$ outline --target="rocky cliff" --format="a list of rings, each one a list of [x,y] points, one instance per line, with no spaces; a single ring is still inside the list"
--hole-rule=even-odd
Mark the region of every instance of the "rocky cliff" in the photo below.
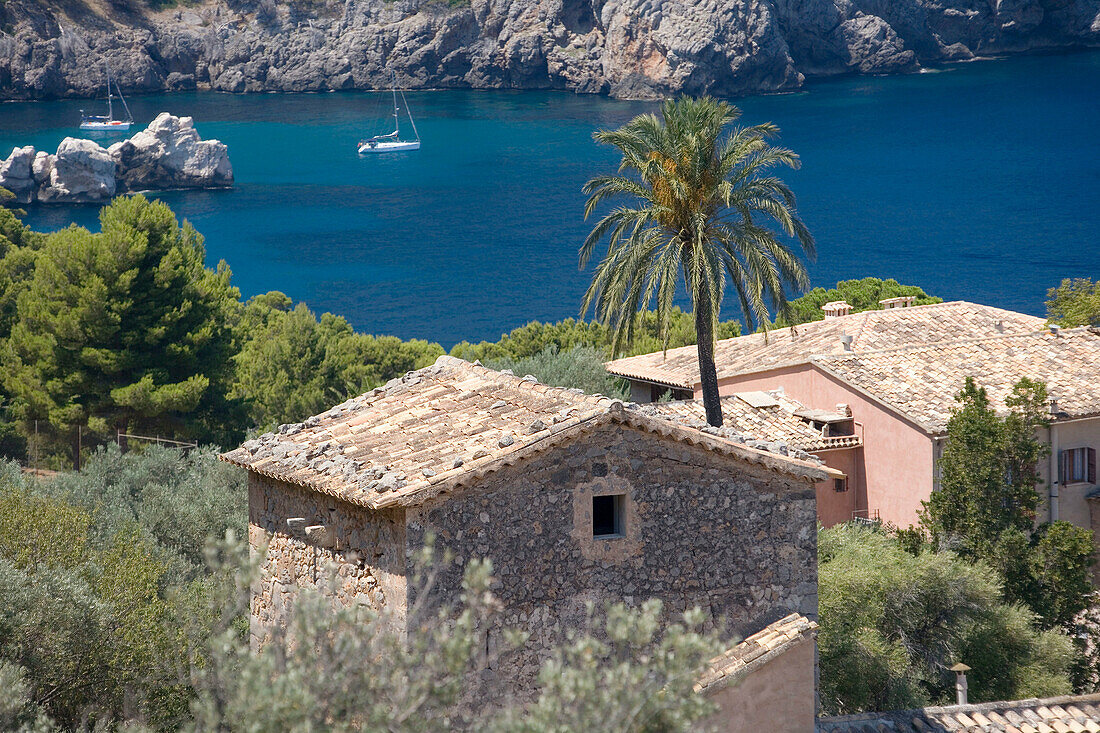
[[[127,140],[118,142],[105,149],[91,140],[67,137],[63,140],[54,154],[38,151],[32,146],[15,148],[6,160],[0,161],[0,186],[12,192],[17,203],[103,202],[120,192],[176,188],[207,188],[232,186],[233,176],[226,146],[217,140],[202,140],[193,126],[192,118],[160,113],[147,128]]]
[[[175,0],[5,0],[0,3],[0,98],[44,98],[101,94],[104,76],[98,61],[106,56],[124,90],[147,91],[205,88],[230,92],[301,91],[386,87],[391,69],[407,87],[551,88],[643,98],[678,92],[723,94],[797,88],[809,75],[909,72],[931,63],[1048,48],[1100,45],[1100,0],[342,0],[184,0],[178,7],[154,12],[148,7]]]

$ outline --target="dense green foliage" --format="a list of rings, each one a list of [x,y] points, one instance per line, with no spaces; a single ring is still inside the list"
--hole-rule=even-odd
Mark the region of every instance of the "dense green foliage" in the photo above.
[[[241,536],[246,528],[247,493],[241,471],[215,459],[212,450],[206,449],[181,453],[174,449],[148,446],[139,453],[121,453],[116,446],[109,444],[105,449],[96,453],[80,472],[67,472],[43,483],[37,491],[79,508],[95,519],[89,530],[92,541],[103,544],[113,536],[134,527],[139,528],[143,539],[159,553],[175,577],[189,580],[201,576],[205,567],[205,548],[209,537],[223,537],[229,530]]]
[[[73,463],[78,442],[85,455],[120,431],[232,445],[248,430],[301,419],[411,371],[431,364],[444,350],[436,343],[356,333],[343,318],[327,313],[319,316],[280,292],[270,292],[241,303],[224,264],[215,269],[204,268],[202,238],[186,223],[180,225],[165,205],[138,197],[120,198],[102,210],[98,234],[75,226],[50,235],[33,232],[19,221],[19,211],[0,207],[0,338],[5,368],[0,384],[0,455],[59,468]],[[458,343],[451,352],[458,357],[534,374],[549,383],[621,395],[624,385],[607,377],[600,362],[612,357],[613,333],[604,325],[567,319],[553,324],[532,322],[503,335],[498,342]],[[635,337],[619,353],[641,353],[695,343],[693,317],[674,307],[668,314],[664,336],[656,313],[643,312],[636,315]],[[740,334],[740,323],[726,320],[717,326],[719,339]]]
[[[307,593],[293,607],[288,625],[259,655],[250,650],[247,630],[248,590],[257,567],[244,538],[246,492],[241,472],[216,461],[209,451],[180,452],[153,447],[141,453],[97,452],[83,470],[50,479],[25,478],[14,464],[0,464],[0,729],[109,729],[124,722],[127,730],[349,730],[436,731],[463,720],[493,731],[611,730],[616,731],[685,731],[712,707],[692,690],[697,673],[722,646],[714,632],[701,632],[703,614],[697,610],[670,624],[656,601],[632,610],[619,605],[591,615],[591,625],[554,653],[544,669],[542,695],[525,708],[506,702],[474,712],[471,690],[486,660],[483,623],[498,611],[488,564],[472,561],[466,567],[466,591],[459,607],[431,611],[405,638],[392,633],[392,618],[363,608],[335,609],[325,598]],[[427,574],[417,579],[426,590],[451,558],[433,558],[429,548],[416,562]],[[498,653],[504,653],[523,640],[522,631],[509,631]]]
[[[1066,327],[1089,326],[1100,326],[1100,281],[1094,282],[1089,278],[1064,279],[1059,286],[1048,290],[1046,304],[1048,319],[1052,322]]]
[[[970,562],[951,553],[926,547],[916,555],[906,551],[895,538],[881,531],[856,525],[843,525],[819,532],[819,563],[821,703],[826,713],[839,714],[872,710],[895,710],[954,701],[954,675],[948,668],[960,661],[970,666],[970,700],[974,702],[1068,694],[1071,689],[1069,673],[1074,651],[1071,641],[1060,631],[1038,629],[1036,616],[1022,606],[1004,602],[997,573],[982,562]]]
[[[941,487],[924,504],[921,523],[935,546],[949,548],[970,559],[984,561],[1001,572],[1005,582],[1005,595],[1011,602],[1026,604],[1040,617],[1045,626],[1072,629],[1075,617],[1089,605],[1092,589],[1088,573],[1093,560],[1091,532],[1061,520],[1034,528],[1041,499],[1038,488],[1044,485],[1038,463],[1049,454],[1049,447],[1037,438],[1039,429],[1047,425],[1047,392],[1044,384],[1023,378],[1005,400],[1010,412],[1002,417],[991,407],[987,393],[969,377],[957,397],[959,404],[948,423],[947,438],[941,463]]]
[[[244,344],[236,357],[236,379],[230,395],[245,400],[249,406],[251,424],[266,428],[281,422],[300,420],[323,411],[349,397],[369,390],[396,376],[432,364],[443,351],[438,345],[418,340],[404,342],[393,336],[377,337],[354,332],[345,319],[326,313],[319,320],[303,303],[293,307],[290,299],[281,293],[272,292],[250,299],[245,306],[241,323]]]
[[[43,421],[55,442],[75,446],[79,431],[104,437],[117,431],[177,434],[227,443],[240,438],[244,413],[227,397],[231,381],[239,294],[229,283],[230,273],[223,263],[216,272],[205,267],[202,239],[189,225],[180,226],[167,206],[137,197],[119,199],[101,211],[99,234],[74,226],[49,236],[34,257],[33,275],[15,284],[16,314],[2,354],[4,387],[13,398],[13,413],[28,433],[33,420]]]
[[[500,608],[491,592],[491,565],[475,561],[467,563],[460,605],[422,616],[404,640],[392,634],[389,616],[366,609],[335,609],[324,599],[305,592],[295,606],[285,628],[256,655],[232,632],[222,636],[209,666],[196,674],[195,726],[204,731],[306,730],[419,732],[471,728],[505,733],[601,730],[629,732],[686,731],[713,708],[692,689],[699,671],[722,646],[715,634],[701,632],[703,613],[692,610],[679,621],[665,618],[660,602],[650,601],[633,610],[617,604],[590,616],[590,627],[577,629],[575,638],[554,653],[543,669],[541,695],[527,707],[506,699],[485,706],[473,693],[481,670],[524,640],[522,630],[507,631],[497,652],[486,651],[483,624]],[[451,560],[432,558],[429,550],[418,558],[418,566],[432,568]],[[418,579],[422,587],[431,587],[434,571]]]
[[[604,368],[604,352],[589,346],[576,346],[566,352],[559,352],[555,346],[550,346],[533,356],[517,359],[510,358],[490,359],[485,366],[500,370],[510,370],[518,376],[534,375],[543,384],[581,389],[588,393],[624,398],[628,395],[625,382],[610,375]]]
[[[631,338],[637,321],[636,313],[655,304],[661,338],[667,344],[673,300],[682,283],[692,303],[704,404],[709,424],[721,426],[722,418],[713,353],[716,330],[727,283],[731,283],[747,324],[769,322],[769,305],[780,314],[787,314],[787,289],[805,290],[810,282],[799,253],[814,254],[813,238],[796,213],[793,193],[773,172],[779,166],[798,167],[798,158],[793,152],[767,143],[779,130],[770,123],[747,127],[733,127],[741,112],[734,106],[709,98],[682,97],[663,103],[660,116],[641,114],[619,129],[597,131],[595,140],[616,147],[621,156],[618,174],[597,176],[586,183],[586,219],[607,203],[615,204],[595,225],[580,249],[580,263],[583,268],[603,241],[608,251],[597,265],[581,311],[594,310],[596,320],[611,327],[614,349]],[[776,224],[788,239],[778,237],[766,224]]]
[[[17,681],[22,694],[9,693],[0,713],[25,724],[45,715],[66,729],[131,718],[161,729],[185,722],[193,695],[186,681],[191,663],[200,661],[216,617],[202,609],[225,604],[232,586],[227,575],[206,572],[202,549],[207,537],[230,530],[243,535],[246,497],[242,476],[204,451],[182,457],[174,450],[152,448],[141,454],[120,455],[117,449],[94,455],[84,471],[49,480],[25,479],[14,464],[0,465],[0,674]]]
[[[613,348],[614,334],[608,326],[597,322],[580,321],[570,318],[551,324],[533,321],[502,336],[497,342],[483,341],[477,344],[461,341],[451,349],[450,355],[470,361],[479,360],[483,362],[498,359],[522,359],[531,357],[551,347],[562,353],[578,346],[586,346],[599,349],[607,359],[611,358],[651,353],[665,349],[696,344],[696,331],[693,317],[674,305],[667,314],[667,333],[662,335],[658,314],[648,309],[635,314],[633,336],[629,342]],[[718,322],[716,339],[732,338],[741,334],[741,325],[736,319]]]
[[[915,296],[914,305],[921,305],[942,302],[942,298],[927,295],[920,287],[899,284],[896,280],[867,277],[858,280],[839,281],[835,287],[827,290],[820,287],[815,288],[799,298],[790,301],[788,313],[777,318],[776,325],[780,327],[821,320],[825,317],[821,307],[826,303],[836,301],[845,301],[852,306],[852,313],[881,308],[880,301],[885,299],[902,296]]]

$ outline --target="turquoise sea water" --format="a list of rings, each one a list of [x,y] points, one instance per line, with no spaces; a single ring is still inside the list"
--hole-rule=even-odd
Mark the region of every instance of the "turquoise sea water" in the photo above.
[[[354,145],[361,136],[383,131],[384,97],[368,93],[236,96],[206,93],[137,97],[129,101],[136,119],[143,124],[160,111],[192,115],[201,134],[227,142],[238,183],[232,191],[166,192],[161,197],[205,235],[210,263],[226,259],[244,296],[279,289],[316,309],[345,315],[358,330],[442,341],[492,339],[524,322],[575,316],[588,279],[577,267],[577,248],[585,233],[580,188],[589,176],[614,169],[616,157],[590,140],[594,128],[616,125],[653,106],[557,92],[454,92],[408,93],[424,145],[419,152],[359,158]],[[816,83],[797,94],[738,98],[747,122],[771,120],[782,127],[782,142],[802,155],[803,169],[787,175],[821,252],[811,271],[814,283],[828,286],[843,278],[873,275],[914,283],[948,299],[964,298],[1040,314],[1046,289],[1066,277],[1100,275],[1100,52],[969,63],[936,73],[880,78],[848,78]],[[25,143],[52,150],[65,135],[75,135],[81,101],[0,104],[0,156]],[[95,206],[32,207],[26,220],[37,229],[56,229],[72,221],[95,227]]]

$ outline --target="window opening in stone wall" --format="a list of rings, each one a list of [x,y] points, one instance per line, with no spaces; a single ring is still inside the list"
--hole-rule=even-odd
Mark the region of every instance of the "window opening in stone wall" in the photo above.
[[[625,494],[594,496],[592,509],[593,525],[593,538],[612,538],[624,536],[624,516]]]

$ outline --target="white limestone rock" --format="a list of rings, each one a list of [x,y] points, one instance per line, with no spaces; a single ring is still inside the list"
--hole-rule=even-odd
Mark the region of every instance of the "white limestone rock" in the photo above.
[[[185,9],[123,15],[106,25],[91,15],[64,20],[51,2],[7,2],[6,32],[0,31],[0,98],[94,97],[103,93],[102,66],[88,63],[89,55],[109,57],[114,78],[128,92],[206,88],[229,92],[292,91],[387,88],[394,70],[402,86],[413,88],[552,88],[641,98],[676,93],[728,95],[747,91],[797,88],[807,76],[916,70],[922,64],[1048,48],[1100,46],[1100,0],[993,0],[960,2],[936,0],[480,0],[444,3],[409,0],[374,2],[327,0],[297,3],[213,0]]]
[[[19,148],[14,148],[8,158],[0,164],[0,187],[5,188],[15,195],[17,203],[30,203],[36,187],[32,171],[32,164],[35,157],[35,150],[32,145]]]
[[[54,161],[54,156],[44,151],[38,151],[35,156],[32,165],[32,172],[35,183],[39,186],[48,180],[53,169]]]
[[[891,26],[879,16],[862,14],[841,23],[840,31],[848,50],[850,67],[862,73],[889,73],[916,70],[919,66],[913,51],[905,49],[904,43]]]
[[[157,116],[146,129],[127,140],[112,145],[109,150],[110,155],[117,164],[120,187],[129,191],[172,188],[198,188],[230,186],[233,182],[233,173],[226,145],[216,140],[203,140],[194,128],[192,117],[177,117],[165,112]]]
[[[70,137],[64,139],[58,148],[48,179],[38,190],[38,201],[43,202],[95,202],[108,200],[116,193],[115,163],[106,150],[92,141]]]

